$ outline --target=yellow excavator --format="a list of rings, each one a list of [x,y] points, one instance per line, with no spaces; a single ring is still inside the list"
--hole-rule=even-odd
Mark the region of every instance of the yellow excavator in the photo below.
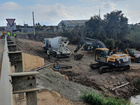
[[[93,69],[99,69],[99,71],[101,74],[106,72],[113,71],[128,70],[130,69],[131,59],[131,57],[126,54],[114,54],[110,55],[109,53],[109,49],[107,48],[96,48],[95,51],[95,61],[99,63],[93,64],[92,64],[89,66]]]
[[[89,66],[93,69],[99,69],[99,73],[102,73],[100,74],[110,71],[114,71],[125,70],[129,70],[130,68],[130,66],[129,66],[131,63],[131,57],[126,54],[114,54],[110,55],[109,53],[109,49],[107,48],[106,47],[104,43],[98,40],[89,38],[84,38],[84,40],[82,40],[82,43],[81,41],[74,52],[76,52],[82,47],[87,46],[89,47],[87,47],[89,51],[90,48],[96,47],[95,51],[95,55],[94,58],[97,63],[93,64],[92,64]],[[87,39],[89,40],[86,40]]]
[[[116,49],[113,49],[113,53],[116,54],[126,54],[131,57],[131,61],[138,63],[140,63],[140,53],[135,53],[134,50],[127,48],[125,48],[125,44],[123,43],[121,43],[121,45],[120,43]]]
[[[131,49],[126,48],[125,51],[126,54],[130,56],[131,56],[131,60],[135,62],[140,63],[140,53],[136,53]]]

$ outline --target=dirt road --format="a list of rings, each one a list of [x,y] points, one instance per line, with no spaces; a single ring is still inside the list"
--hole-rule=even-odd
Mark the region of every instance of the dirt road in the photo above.
[[[106,95],[114,95],[117,97],[121,97],[128,98],[132,95],[136,93],[137,93],[137,89],[134,86],[133,81],[140,77],[139,72],[140,74],[140,64],[134,63],[131,64],[131,69],[128,71],[112,72],[101,74],[99,74],[98,70],[94,70],[90,69],[89,65],[92,63],[95,63],[93,58],[93,54],[92,52],[88,53],[83,51],[78,52],[84,54],[83,60],[82,58],[80,61],[75,61],[72,54],[69,58],[58,59],[53,57],[52,56],[50,60],[47,60],[46,54],[43,51],[43,43],[24,39],[19,39],[18,42],[18,48],[24,52],[39,56],[45,58],[45,63],[48,64],[56,61],[61,65],[73,66],[72,67],[72,69],[63,69],[55,70],[52,66],[51,68],[55,71],[57,71],[65,75],[67,75],[70,81],[75,81],[73,82],[79,83],[83,85],[88,86],[101,91]],[[73,52],[76,47],[75,45],[74,45],[70,45],[68,46]],[[123,85],[123,84],[128,83],[127,85],[113,90],[115,87]]]

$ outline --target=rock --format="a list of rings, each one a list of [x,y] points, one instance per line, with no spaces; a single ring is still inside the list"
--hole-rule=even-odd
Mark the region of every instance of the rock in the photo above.
[[[120,83],[118,80],[117,85],[121,85],[121,81]]]
[[[111,76],[112,79],[115,79],[115,76]]]
[[[58,92],[54,91],[50,92],[52,93],[54,97],[61,97],[61,96]]]
[[[69,79],[66,75],[62,75],[65,80],[69,80]]]
[[[120,95],[118,91],[116,90],[115,89],[115,93],[118,97]]]
[[[108,89],[108,86],[106,85],[103,86],[107,89]]]

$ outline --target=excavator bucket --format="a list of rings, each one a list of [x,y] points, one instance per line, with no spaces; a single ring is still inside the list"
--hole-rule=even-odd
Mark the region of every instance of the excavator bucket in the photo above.
[[[82,54],[75,54],[74,57],[75,60],[81,60],[82,59],[84,55]]]

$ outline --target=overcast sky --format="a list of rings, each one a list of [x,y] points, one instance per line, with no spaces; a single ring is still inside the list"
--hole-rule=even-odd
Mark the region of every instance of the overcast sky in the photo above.
[[[25,23],[31,25],[32,25],[32,11],[36,12],[35,13],[35,23],[39,23],[42,25],[56,25],[62,20],[77,20],[90,19],[90,17],[95,15],[99,14],[99,8],[100,10],[101,16],[103,19],[104,14],[109,13],[114,10],[121,10],[128,19],[130,24],[132,23],[136,23],[140,22],[140,0],[10,0],[0,0],[0,26],[5,26],[7,22],[6,23],[6,18],[15,18],[16,20],[16,24],[18,25],[22,25]]]

